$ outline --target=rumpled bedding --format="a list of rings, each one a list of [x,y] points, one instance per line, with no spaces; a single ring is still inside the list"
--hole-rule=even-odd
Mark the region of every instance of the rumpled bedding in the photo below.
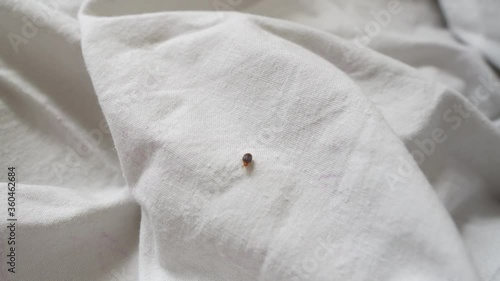
[[[450,29],[457,37],[457,38],[481,51],[497,68],[500,68],[500,55],[498,50],[500,49],[500,31],[498,21],[498,11],[500,11],[500,2],[493,0],[441,0],[440,4]]]
[[[476,17],[481,24],[462,25],[459,15],[469,12],[466,4],[451,12],[452,1],[342,0],[188,0],[182,1],[70,0],[1,0],[0,5],[0,117],[1,139],[0,280],[100,281],[123,280],[229,281],[266,280],[500,281],[500,83],[496,69],[500,50],[494,44],[482,45],[460,36],[460,26],[484,26],[481,43],[496,41],[499,21],[493,17]],[[8,271],[7,184],[9,167],[16,167],[17,182],[16,274]],[[475,1],[475,5],[490,15],[499,14],[500,8],[494,1]],[[241,156],[249,151],[253,156],[252,166],[242,167]]]

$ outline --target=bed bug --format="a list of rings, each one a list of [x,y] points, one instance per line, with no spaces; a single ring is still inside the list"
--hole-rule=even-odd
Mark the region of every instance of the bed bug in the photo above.
[[[244,154],[242,158],[243,163],[243,167],[244,165],[245,167],[249,165],[252,161],[252,155],[249,153],[245,153],[247,154]]]

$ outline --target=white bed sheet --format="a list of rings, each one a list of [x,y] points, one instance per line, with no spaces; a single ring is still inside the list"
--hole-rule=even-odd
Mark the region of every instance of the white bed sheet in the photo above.
[[[395,280],[500,281],[500,268],[500,182],[500,86],[498,78],[480,52],[457,41],[446,27],[435,1],[235,1],[35,1],[2,0],[0,11],[0,107],[2,186],[7,186],[7,167],[17,167],[17,273],[7,272],[7,192],[1,191],[0,280],[338,280]],[[241,155],[251,151],[255,161],[250,168],[241,167]]]

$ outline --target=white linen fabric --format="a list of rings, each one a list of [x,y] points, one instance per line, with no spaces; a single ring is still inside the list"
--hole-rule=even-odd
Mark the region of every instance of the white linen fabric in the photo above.
[[[448,24],[452,32],[460,39],[481,51],[499,70],[500,68],[500,30],[498,20],[498,16],[500,12],[500,2],[493,0],[440,0],[440,4],[442,8]]]
[[[0,280],[180,280],[399,280],[500,281],[500,81],[478,51],[455,40],[443,23],[437,4],[432,1],[279,1],[153,1],[98,0],[82,1],[1,1],[0,84],[2,187],[7,185],[7,167],[17,167],[17,259],[15,275],[7,270],[7,191],[1,193]],[[253,165],[243,169],[240,159],[245,152],[253,153]]]

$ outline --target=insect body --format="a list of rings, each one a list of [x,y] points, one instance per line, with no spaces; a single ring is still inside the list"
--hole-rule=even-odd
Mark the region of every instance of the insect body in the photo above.
[[[243,167],[244,165],[245,167],[249,165],[252,161],[252,155],[249,153],[245,153],[247,154],[244,154],[242,158],[243,163]]]

